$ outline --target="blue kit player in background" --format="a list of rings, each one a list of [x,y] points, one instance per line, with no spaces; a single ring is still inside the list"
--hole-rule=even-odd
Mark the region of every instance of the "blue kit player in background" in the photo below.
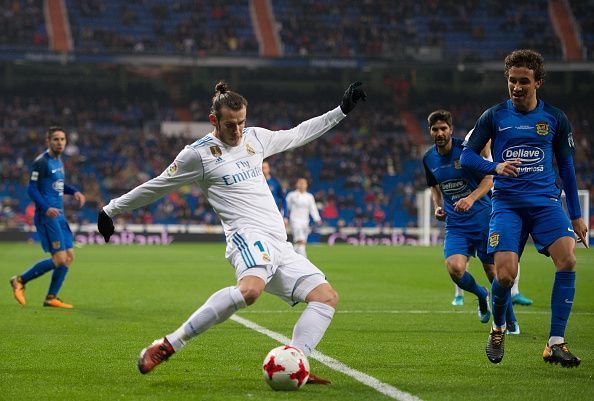
[[[86,200],[84,195],[77,189],[65,183],[64,165],[61,159],[61,155],[64,151],[67,143],[65,131],[59,127],[50,127],[47,132],[47,139],[48,149],[34,160],[28,188],[28,194],[35,203],[36,207],[34,221],[44,251],[51,253],[51,258],[42,260],[20,275],[12,277],[10,281],[15,299],[23,306],[26,302],[24,294],[25,284],[53,269],[53,272],[48,293],[43,305],[49,307],[72,308],[72,305],[64,303],[57,297],[70,266],[74,258],[72,233],[64,215],[63,200],[63,194],[72,195],[82,207]]]
[[[564,367],[578,366],[581,360],[570,352],[563,336],[574,300],[575,288],[575,236],[587,247],[587,228],[581,215],[573,160],[574,146],[571,126],[564,112],[537,98],[536,90],[542,85],[545,74],[543,56],[532,50],[515,50],[505,58],[505,71],[510,99],[485,111],[467,137],[461,160],[463,166],[485,174],[494,174],[493,210],[490,223],[489,253],[494,253],[496,277],[492,284],[493,308],[494,321],[486,347],[487,358],[493,363],[499,363],[504,356],[505,316],[511,288],[517,273],[518,260],[530,234],[539,253],[551,257],[556,269],[551,298],[550,338],[545,346],[543,357],[546,362],[559,363]],[[556,161],[567,200],[569,220],[562,207],[552,159]],[[478,154],[490,140],[494,162],[486,161]]]
[[[269,162],[266,159],[262,164],[262,171],[268,185],[279,210],[284,217],[287,217],[285,193],[281,184],[276,178],[272,176]]]
[[[459,161],[463,149],[462,140],[452,137],[453,125],[451,113],[445,110],[437,110],[428,115],[428,125],[431,136],[435,144],[424,154],[423,161],[427,183],[431,190],[436,219],[446,221],[446,232],[444,244],[444,254],[446,266],[451,279],[462,289],[478,296],[478,318],[483,323],[489,323],[490,313],[488,306],[488,290],[477,284],[474,278],[466,269],[470,256],[478,255],[490,283],[495,275],[492,255],[487,255],[487,243],[489,218],[491,211],[490,191],[493,185],[493,176],[468,171],[462,168]],[[520,330],[512,306],[510,297],[507,320],[509,333],[519,334]],[[488,148],[484,147],[484,156],[490,158]]]

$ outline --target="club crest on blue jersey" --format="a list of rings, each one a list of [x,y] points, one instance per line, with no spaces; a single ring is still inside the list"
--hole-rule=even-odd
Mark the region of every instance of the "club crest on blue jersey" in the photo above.
[[[461,167],[459,159],[455,159],[457,160],[454,160],[454,165],[455,169],[461,169]]]
[[[248,143],[246,143],[245,147],[247,152],[248,152],[249,155],[254,155],[256,153],[252,146]]]
[[[209,148],[213,157],[218,158],[221,156],[222,156],[222,152],[221,148],[217,145],[213,145],[215,146],[210,146],[210,148]]]
[[[52,244],[52,248],[55,249],[59,249],[61,245],[61,241],[53,241]]]
[[[495,232],[493,232],[489,237],[489,246],[493,248],[494,247],[496,247],[499,243],[499,233]]]
[[[540,123],[536,123],[536,133],[541,136],[547,136],[549,133],[549,124],[544,122],[538,122]]]

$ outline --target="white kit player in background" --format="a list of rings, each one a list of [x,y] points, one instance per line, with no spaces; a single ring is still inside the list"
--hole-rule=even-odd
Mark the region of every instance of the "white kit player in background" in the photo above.
[[[318,226],[321,224],[321,220],[314,197],[311,193],[307,192],[308,184],[306,178],[299,178],[296,183],[296,190],[289,192],[286,197],[286,203],[288,210],[288,217],[293,239],[293,246],[296,252],[307,258],[305,245],[306,245],[308,236],[310,232],[310,216]]]
[[[324,274],[308,260],[295,252],[288,242],[283,219],[276,205],[261,169],[263,160],[271,155],[301,146],[321,136],[339,123],[366,95],[358,82],[351,84],[344,93],[340,106],[322,115],[308,120],[289,130],[273,131],[257,127],[246,128],[247,100],[239,94],[229,90],[226,83],[220,81],[216,86],[209,117],[213,131],[182,150],[171,165],[159,176],[110,201],[98,214],[98,228],[107,243],[114,230],[112,216],[150,204],[184,184],[197,183],[222,222],[227,241],[226,258],[235,269],[237,281],[235,285],[217,291],[177,329],[152,343],[141,352],[138,364],[140,372],[145,374],[183,348],[191,338],[226,320],[239,310],[254,303],[264,291],[276,295],[292,305],[302,301],[308,303],[295,325],[290,345],[309,355],[322,338],[333,317],[338,300],[338,294],[326,280]],[[326,380],[311,375],[307,382],[327,384]]]

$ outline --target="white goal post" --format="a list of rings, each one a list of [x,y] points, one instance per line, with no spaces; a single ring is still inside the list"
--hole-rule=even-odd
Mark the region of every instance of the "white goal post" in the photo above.
[[[423,191],[419,191],[416,196],[417,208],[418,212],[417,219],[418,223],[420,244],[425,246],[429,245],[432,231],[436,230],[440,230],[438,223],[434,217],[433,205],[431,197],[431,188],[427,188]],[[584,221],[588,226],[590,217],[590,195],[588,190],[583,190],[578,190],[578,197]],[[563,209],[567,212],[564,192],[562,192]],[[593,234],[589,229],[589,237]]]

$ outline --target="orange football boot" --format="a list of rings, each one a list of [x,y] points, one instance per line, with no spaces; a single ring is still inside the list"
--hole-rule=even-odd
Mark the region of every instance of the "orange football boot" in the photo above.
[[[13,276],[10,280],[10,282],[13,292],[15,298],[19,304],[24,305],[26,304],[26,300],[24,294],[25,286],[21,281],[19,276]]]
[[[62,308],[69,309],[73,308],[73,305],[65,303],[60,299],[56,297],[52,297],[54,298],[48,298],[44,301],[43,306],[48,307]]]

